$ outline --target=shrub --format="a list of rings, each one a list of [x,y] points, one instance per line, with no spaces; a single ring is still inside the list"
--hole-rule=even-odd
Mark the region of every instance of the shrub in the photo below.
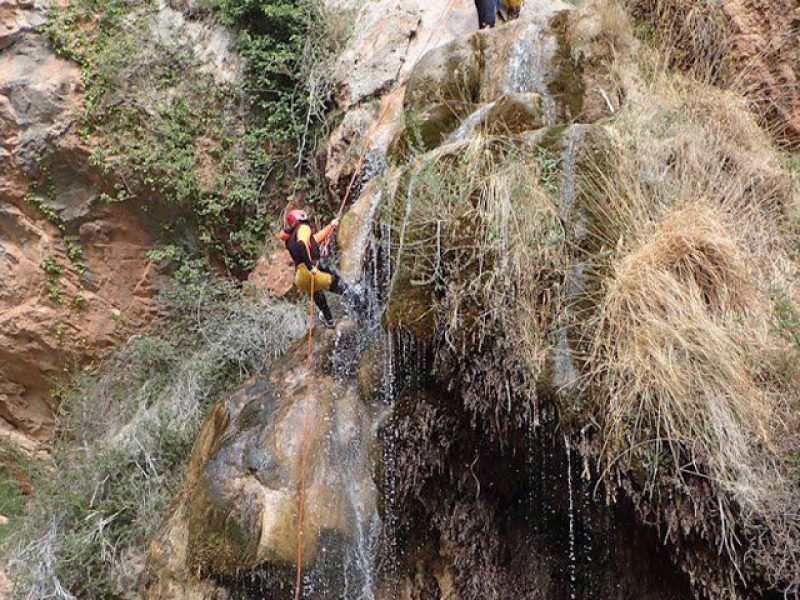
[[[252,267],[262,247],[268,220],[285,201],[286,190],[302,189],[311,203],[322,196],[312,157],[330,96],[331,62],[346,33],[342,19],[309,0],[299,3],[276,0],[261,2],[230,0],[221,3],[217,15],[239,33],[239,50],[248,68],[244,82],[218,83],[203,68],[193,50],[161,42],[156,30],[159,9],[152,0],[98,2],[94,0],[74,0],[65,10],[54,11],[46,29],[58,51],[81,64],[85,89],[84,98],[83,135],[94,141],[93,163],[111,178],[114,192],[104,195],[109,202],[143,198],[164,217],[164,233],[170,243],[183,245],[186,255],[202,255],[239,278]]]
[[[143,565],[145,548],[168,503],[182,481],[182,470],[208,403],[250,375],[264,372],[272,361],[303,333],[305,326],[303,311],[290,305],[262,306],[243,299],[225,286],[195,286],[189,301],[172,304],[173,330],[160,337],[134,336],[110,361],[97,370],[80,374],[62,393],[59,435],[48,464],[31,481],[37,493],[3,549],[15,583],[15,598],[121,598],[135,591],[136,579]],[[173,298],[188,300],[184,294]]]

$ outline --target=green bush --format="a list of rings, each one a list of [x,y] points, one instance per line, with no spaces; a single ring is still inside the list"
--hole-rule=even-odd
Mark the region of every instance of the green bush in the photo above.
[[[264,373],[272,361],[303,333],[305,326],[303,310],[290,305],[262,306],[243,298],[228,285],[195,285],[189,293],[184,287],[171,296],[171,326],[159,337],[134,336],[102,369],[82,373],[61,394],[59,433],[50,460],[30,477],[35,493],[24,517],[18,518],[1,551],[15,583],[15,598],[105,599],[128,597],[134,590],[149,539],[160,521],[168,502],[182,483],[183,468],[209,403],[252,374]],[[16,500],[0,479],[0,506]]]
[[[113,192],[104,195],[107,201],[146,200],[151,209],[166,205],[165,242],[185,246],[186,254],[202,256],[240,278],[252,267],[262,247],[267,222],[291,192],[301,188],[311,203],[322,197],[312,159],[330,95],[331,61],[346,31],[341,22],[309,0],[299,2],[223,0],[215,15],[235,30],[246,67],[245,81],[221,84],[203,71],[195,54],[161,43],[151,30],[158,8],[154,0],[73,0],[66,9],[54,12],[46,29],[57,50],[82,66],[84,86],[83,135],[96,141],[92,162],[113,180]]]

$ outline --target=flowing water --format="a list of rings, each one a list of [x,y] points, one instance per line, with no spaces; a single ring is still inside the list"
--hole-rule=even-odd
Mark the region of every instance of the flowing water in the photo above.
[[[330,358],[335,377],[345,386],[347,398],[334,403],[339,411],[356,411],[358,415],[327,415],[332,422],[327,448],[336,466],[332,475],[331,487],[345,490],[342,498],[348,505],[351,536],[347,539],[323,539],[317,559],[304,574],[303,598],[341,598],[345,600],[373,600],[386,598],[387,583],[392,581],[391,571],[394,564],[391,519],[382,520],[378,508],[378,491],[373,478],[375,468],[372,445],[380,423],[390,408],[395,393],[394,382],[395,359],[391,335],[379,327],[391,274],[388,258],[392,233],[386,228],[375,232],[375,216],[384,195],[380,189],[372,193],[366,215],[343,259],[352,268],[345,275],[356,302],[338,302],[333,298],[334,309],[340,316],[335,347]],[[383,372],[375,398],[359,398],[355,375],[364,352],[380,347]],[[372,179],[383,170],[382,158],[373,157],[365,162],[365,169],[355,189],[354,202]],[[383,459],[387,462],[386,472],[392,472],[391,447],[385,447]],[[384,494],[392,488],[385,486]],[[352,304],[361,306],[357,311]]]
[[[556,39],[548,27],[535,20],[525,25],[520,36],[515,40],[513,50],[507,70],[507,77],[505,87],[505,92],[524,93],[532,92],[540,94],[542,98],[542,106],[546,126],[553,126],[559,122],[556,100],[549,91],[550,75],[552,69],[553,59],[558,48]]]

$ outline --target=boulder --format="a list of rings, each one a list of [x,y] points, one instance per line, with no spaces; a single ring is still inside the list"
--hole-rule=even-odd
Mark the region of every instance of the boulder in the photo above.
[[[185,526],[186,546],[185,561],[168,569],[174,578],[175,569],[211,571],[222,576],[234,576],[240,571],[267,564],[278,567],[294,564],[298,549],[298,511],[303,493],[302,550],[304,564],[311,569],[323,544],[330,551],[356,536],[357,514],[371,514],[375,509],[375,489],[368,466],[371,409],[361,403],[354,384],[343,384],[333,375],[331,359],[334,353],[350,353],[350,342],[359,339],[354,326],[346,322],[340,324],[337,332],[317,330],[312,361],[306,360],[307,343],[304,339],[274,367],[268,379],[252,379],[232,395],[217,402],[206,421],[192,453],[184,495],[151,553],[151,575],[157,575],[158,556],[174,536],[174,532]]]

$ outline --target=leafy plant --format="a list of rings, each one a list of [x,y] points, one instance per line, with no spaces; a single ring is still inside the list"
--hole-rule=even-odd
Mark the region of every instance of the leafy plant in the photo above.
[[[62,294],[60,284],[60,279],[64,272],[64,268],[53,254],[48,254],[42,261],[41,266],[45,273],[45,289],[49,298],[58,303],[62,302]]]
[[[303,188],[306,199],[321,205],[322,193],[312,159],[317,131],[323,125],[330,92],[331,60],[345,32],[337,20],[314,2],[224,0],[217,9],[219,19],[237,31],[239,50],[247,65],[245,82],[220,84],[200,68],[199,58],[192,53],[154,40],[152,16],[156,8],[153,0],[74,0],[65,10],[55,12],[46,29],[57,50],[82,65],[85,95],[82,133],[86,139],[99,138],[91,162],[116,180],[113,193],[104,193],[105,201],[120,201],[139,196],[152,206],[166,205],[168,218],[185,237],[179,241],[170,236],[165,242],[184,246],[184,256],[201,257],[226,269],[230,274],[241,278],[251,268],[261,249],[270,214],[277,214],[287,190]]]

